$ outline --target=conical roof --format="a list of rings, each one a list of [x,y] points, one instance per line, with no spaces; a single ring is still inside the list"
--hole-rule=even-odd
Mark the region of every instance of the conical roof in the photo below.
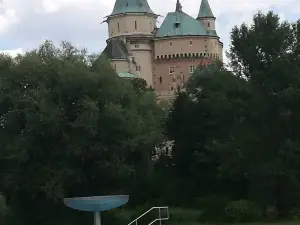
[[[198,17],[196,18],[215,18],[210,7],[208,0],[202,0],[200,7],[199,14],[198,12]]]
[[[110,16],[125,13],[149,13],[154,14],[154,13],[151,9],[147,1],[148,0],[116,0],[113,11]]]

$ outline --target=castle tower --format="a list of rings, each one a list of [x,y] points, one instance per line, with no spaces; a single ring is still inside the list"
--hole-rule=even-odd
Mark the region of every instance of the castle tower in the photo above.
[[[209,3],[208,0],[202,0],[197,18],[197,19],[202,25],[206,30],[208,34],[216,36],[218,36],[216,30],[216,18],[213,13]],[[223,61],[223,43],[221,42],[219,42],[218,46],[214,46],[218,48],[219,59],[222,61]]]
[[[199,20],[204,28],[207,30],[211,30],[215,31],[216,30],[215,25],[215,21],[216,19],[212,12],[212,11],[209,4],[208,0],[202,0],[199,11],[198,15],[197,20]]]
[[[212,13],[207,0],[202,0],[200,11],[198,18],[196,19],[184,12],[183,8],[179,0],[177,0],[176,6],[174,12],[169,12],[166,16],[160,27],[156,31],[154,35],[154,72],[153,74],[154,88],[159,99],[167,99],[171,98],[177,90],[183,87],[185,83],[198,67],[205,66],[217,60],[222,60],[222,53],[223,45],[215,29],[215,18]]]
[[[157,16],[151,9],[147,1],[148,0],[116,0],[112,13],[107,17],[106,21],[108,24],[109,39],[107,41],[107,46],[104,51],[111,61],[112,65],[118,73],[121,72],[129,72],[137,75],[137,77],[145,79],[149,86],[153,86],[152,75],[152,46],[153,32],[156,27]],[[120,54],[116,54],[117,51]]]

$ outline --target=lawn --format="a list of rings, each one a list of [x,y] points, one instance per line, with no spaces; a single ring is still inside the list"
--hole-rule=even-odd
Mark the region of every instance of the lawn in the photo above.
[[[262,222],[246,223],[225,223],[221,225],[232,225],[230,224],[235,225],[300,225],[300,221],[287,221],[285,222]],[[198,223],[200,224],[194,223],[196,224],[185,224],[188,225],[219,225],[217,224],[211,224],[213,223],[209,224],[210,223],[204,224],[202,224]]]
[[[271,222],[273,223],[269,222],[262,222],[250,223],[246,223],[242,225],[300,225],[300,221],[290,221],[288,222]]]

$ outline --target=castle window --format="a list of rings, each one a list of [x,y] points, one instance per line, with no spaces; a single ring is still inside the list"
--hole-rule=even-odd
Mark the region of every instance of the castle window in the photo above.
[[[174,90],[173,86],[171,86],[170,89],[172,92]]]
[[[210,22],[208,22],[208,27],[210,27]]]
[[[175,58],[175,54],[173,54],[172,57]]]
[[[160,84],[162,84],[162,77],[160,75],[159,80]]]
[[[135,21],[135,30],[137,30],[137,21]]]
[[[137,44],[136,43],[135,48],[139,48],[139,45]]]
[[[141,71],[141,66],[136,66],[136,71]]]
[[[190,40],[190,44],[191,46],[193,42],[191,41],[193,40]]]
[[[172,46],[172,42],[170,42],[169,45]]]
[[[176,54],[176,57],[179,58],[179,54]]]
[[[169,69],[169,74],[173,74],[175,71],[175,66],[170,66]]]
[[[204,54],[200,53],[200,57],[204,56],[202,55]]]
[[[191,57],[191,53],[187,54],[190,56],[188,57]]]
[[[183,53],[181,53],[180,56],[183,57]]]
[[[157,59],[159,59],[159,56],[157,56]]]
[[[195,65],[190,65],[189,68],[189,73],[193,73],[195,70]]]
[[[179,20],[178,22],[177,20],[174,24],[175,29],[176,28],[179,28],[180,24]]]
[[[168,58],[171,59],[171,55],[168,55]]]
[[[118,32],[120,32],[120,25],[118,21]]]
[[[181,79],[183,82],[185,79],[184,74],[182,72],[180,73]]]

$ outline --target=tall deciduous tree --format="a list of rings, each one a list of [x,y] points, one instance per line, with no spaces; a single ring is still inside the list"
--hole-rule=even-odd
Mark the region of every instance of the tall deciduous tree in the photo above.
[[[19,219],[24,224],[69,224],[65,220],[62,197],[101,195],[122,193],[130,191],[130,184],[141,171],[147,172],[151,153],[155,145],[161,141],[160,122],[161,111],[156,104],[154,94],[150,92],[137,93],[131,82],[127,82],[118,78],[116,74],[104,57],[89,57],[86,51],[77,49],[69,43],[62,43],[61,47],[57,48],[50,42],[46,42],[37,49],[14,58],[4,55],[0,56],[0,169],[0,187],[7,199],[8,205],[15,214],[13,219]]]
[[[275,206],[280,217],[286,215],[290,208],[296,205],[299,198],[298,192],[300,175],[299,165],[300,161],[300,108],[298,103],[300,99],[300,88],[299,31],[300,25],[299,21],[295,23],[281,22],[279,17],[271,12],[265,14],[258,12],[253,19],[253,25],[249,26],[244,24],[232,30],[230,50],[228,56],[232,73],[217,65],[212,66],[196,71],[188,82],[186,91],[178,96],[174,103],[168,119],[167,128],[170,139],[175,141],[172,161],[181,176],[189,179],[190,184],[195,185],[193,193],[198,196],[204,193],[222,193],[233,198],[248,198],[261,204],[264,213],[267,205]],[[231,193],[227,188],[239,187]],[[214,189],[218,185],[223,188]]]

